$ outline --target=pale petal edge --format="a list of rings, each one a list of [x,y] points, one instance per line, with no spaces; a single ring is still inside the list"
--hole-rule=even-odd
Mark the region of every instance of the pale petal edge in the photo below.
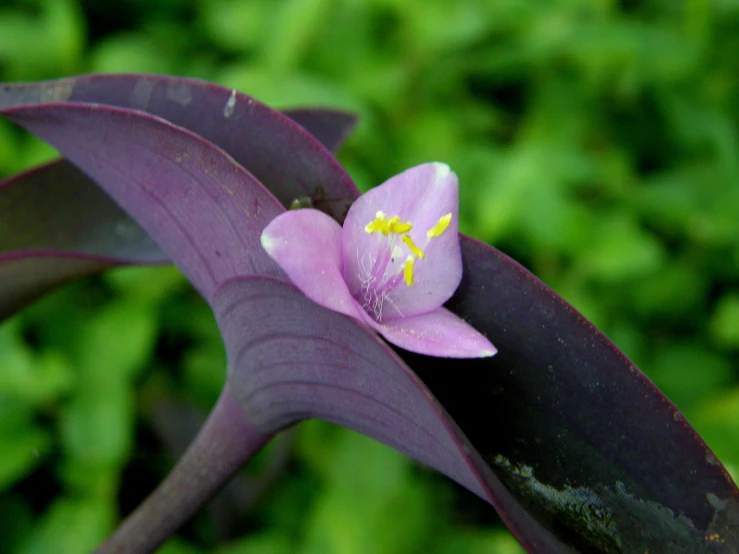
[[[387,341],[399,347],[409,351],[429,356],[449,358],[473,358],[490,357],[497,353],[496,347],[483,335],[463,320],[448,310],[442,307],[425,314],[381,323],[373,325]]]

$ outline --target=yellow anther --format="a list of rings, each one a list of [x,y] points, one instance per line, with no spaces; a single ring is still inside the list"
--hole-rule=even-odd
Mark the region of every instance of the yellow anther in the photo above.
[[[452,217],[452,213],[448,213],[440,218],[438,222],[429,230],[428,230],[426,234],[429,239],[440,236],[448,227]]]
[[[411,230],[412,226],[411,222],[404,222],[400,221],[399,216],[393,216],[389,219],[385,219],[385,215],[382,211],[378,211],[374,220],[369,223],[365,226],[365,231],[369,234],[380,232],[382,235],[386,236],[391,233],[400,234],[405,233]]]
[[[398,216],[394,216],[388,220],[388,225],[389,231],[393,233],[400,234],[409,232],[412,228],[412,223],[408,222],[401,222]]]
[[[385,214],[381,211],[377,211],[376,214],[375,219],[367,224],[365,228],[365,232],[371,234],[377,232],[381,232],[386,236],[388,232],[388,223],[385,219]]]
[[[404,279],[408,287],[413,286],[414,277],[414,273],[413,273],[415,261],[414,257],[409,255],[406,260],[404,267]]]
[[[404,243],[414,256],[420,259],[424,259],[425,255],[424,251],[415,244],[409,235],[403,235],[401,238],[402,242]]]

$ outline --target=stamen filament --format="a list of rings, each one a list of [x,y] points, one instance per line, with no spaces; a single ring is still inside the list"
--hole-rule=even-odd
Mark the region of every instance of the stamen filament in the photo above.
[[[443,234],[450,224],[452,217],[451,213],[442,216],[438,221],[426,234],[427,239],[423,248],[419,247],[413,240],[409,234],[413,226],[411,222],[403,222],[398,215],[387,218],[384,212],[377,211],[374,219],[365,226],[365,232],[369,234],[378,234],[377,257],[370,256],[372,266],[369,272],[362,266],[362,292],[363,308],[377,319],[381,320],[384,301],[392,302],[389,295],[403,280],[408,287],[413,286],[415,279],[415,266],[417,259],[424,259],[426,254],[424,250],[430,240]],[[396,262],[402,251],[396,244],[398,236],[410,253],[399,267]],[[393,268],[391,274],[386,276],[389,267]]]
[[[393,289],[403,280],[404,276],[404,272],[399,272],[389,279],[379,287],[373,291],[374,295],[384,298]]]
[[[389,244],[391,239],[386,238],[381,242],[385,243],[378,249],[378,255],[369,274],[370,283],[378,283],[384,275],[388,265],[390,263],[392,256],[393,245]]]

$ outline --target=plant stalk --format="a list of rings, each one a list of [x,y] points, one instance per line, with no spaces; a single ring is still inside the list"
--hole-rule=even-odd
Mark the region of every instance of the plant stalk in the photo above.
[[[104,543],[95,550],[93,554],[146,554],[154,551],[160,546],[186,522],[216,493],[229,481],[231,477],[271,439],[272,435],[266,435],[257,430],[248,420],[226,384],[217,402],[204,425],[186,452],[163,482],[121,524]]]

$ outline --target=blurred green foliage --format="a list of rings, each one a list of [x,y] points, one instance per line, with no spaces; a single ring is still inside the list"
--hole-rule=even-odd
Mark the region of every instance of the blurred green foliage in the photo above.
[[[37,80],[85,72],[161,72],[199,77],[237,88],[273,106],[326,105],[359,111],[363,121],[339,158],[365,190],[413,164],[434,160],[448,162],[461,178],[462,230],[507,251],[544,279],[615,341],[681,409],[736,477],[739,463],[739,0],[496,0],[123,0],[107,3],[66,0],[5,0],[0,8],[0,81]],[[162,404],[176,402],[208,411],[223,381],[224,354],[211,315],[174,269],[127,269],[74,285],[49,296],[0,328],[0,553],[86,553],[165,473],[178,449],[162,447]],[[245,509],[231,543],[219,542],[218,517],[201,516],[163,549],[168,554],[212,551],[224,554],[281,553],[512,553],[521,551],[501,527],[485,527],[494,520],[473,498],[390,450],[347,431],[313,422],[298,428],[290,458],[273,484]],[[0,120],[0,175],[7,175],[55,155],[51,149]],[[275,462],[270,448],[244,475],[261,483]],[[189,438],[197,427],[182,425],[178,432]]]

